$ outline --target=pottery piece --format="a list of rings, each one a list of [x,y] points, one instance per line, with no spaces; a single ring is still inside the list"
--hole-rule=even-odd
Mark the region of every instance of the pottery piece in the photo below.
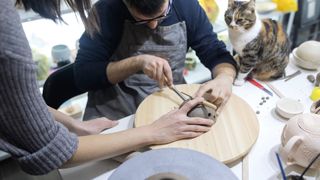
[[[312,75],[308,75],[307,78],[309,82],[314,83],[315,81],[315,77]]]
[[[207,107],[201,104],[200,104],[196,106],[191,109],[187,114],[189,117],[198,117],[210,119],[215,120],[216,116],[215,118],[216,113],[214,109]],[[190,100],[190,99],[185,101],[179,106],[181,107]]]
[[[309,114],[303,114],[295,116],[288,121],[283,130],[281,139],[280,154],[287,163],[289,165],[295,164],[299,165],[303,167],[307,167],[310,163],[320,152],[320,115],[308,113]],[[320,161],[319,159],[310,167],[313,169],[320,168]]]
[[[320,100],[318,100],[314,102],[311,106],[310,111],[311,113],[320,114]]]
[[[303,104],[300,102],[296,100],[289,98],[281,98],[281,99],[277,101],[276,106],[276,112],[281,116],[287,119],[288,119],[296,115],[301,114],[303,113],[304,109]]]
[[[320,42],[311,40],[312,41],[307,41],[301,44],[297,49],[296,54],[297,56],[305,61],[312,62],[319,65],[320,63]]]
[[[54,62],[57,63],[61,61],[70,61],[71,57],[71,52],[67,45],[61,44],[57,45],[56,45],[52,47],[51,52],[52,57]]]
[[[316,70],[320,65],[320,60],[319,62],[309,61],[303,59],[296,54],[297,48],[295,48],[292,52],[293,58],[294,60],[296,65],[304,69],[311,70]]]

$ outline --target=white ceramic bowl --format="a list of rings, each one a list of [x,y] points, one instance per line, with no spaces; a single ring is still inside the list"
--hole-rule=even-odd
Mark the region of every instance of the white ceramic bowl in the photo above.
[[[320,65],[320,61],[318,62],[311,61],[307,61],[301,58],[296,54],[297,52],[297,48],[295,48],[292,52],[293,57],[296,65],[305,69],[312,70],[316,70]]]
[[[296,115],[301,114],[303,113],[304,109],[303,104],[300,102],[296,100],[289,98],[281,98],[281,99],[277,101],[276,106],[276,112],[281,116],[287,119],[288,119]]]
[[[296,54],[297,56],[306,61],[310,61],[315,63],[320,64],[320,42],[316,41],[307,41],[303,43],[297,48]]]

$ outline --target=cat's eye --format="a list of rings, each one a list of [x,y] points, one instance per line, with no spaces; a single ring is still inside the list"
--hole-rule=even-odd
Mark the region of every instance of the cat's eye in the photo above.
[[[245,19],[241,18],[242,19],[237,19],[236,21],[237,23],[241,23],[244,22]]]

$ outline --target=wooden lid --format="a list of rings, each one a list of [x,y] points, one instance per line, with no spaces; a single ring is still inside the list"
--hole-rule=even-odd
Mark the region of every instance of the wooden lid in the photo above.
[[[256,141],[259,133],[259,124],[255,113],[245,101],[239,97],[233,94],[219,116],[216,123],[212,127],[210,131],[194,139],[182,140],[164,145],[151,146],[152,149],[163,148],[186,148],[196,150],[207,154],[224,163],[230,163],[242,157],[248,153],[250,149]],[[160,92],[156,92],[147,97],[140,105],[137,110],[135,117],[135,126],[138,127],[150,124],[161,116],[174,109],[179,107],[182,101],[172,90],[166,88]],[[177,85],[176,88],[185,93],[192,95],[197,91],[200,85],[196,84],[186,84],[182,85]]]

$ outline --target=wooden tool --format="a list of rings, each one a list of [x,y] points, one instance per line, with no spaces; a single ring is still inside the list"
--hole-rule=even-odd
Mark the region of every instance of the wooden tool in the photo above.
[[[165,145],[152,146],[151,149],[179,147],[180,148],[186,148],[196,150],[207,154],[224,163],[230,163],[238,159],[247,154],[255,142],[259,133],[259,126],[255,112],[251,108],[247,103],[236,95],[232,95],[227,103],[219,115],[215,124],[212,126],[210,131],[196,138],[178,141]],[[179,108],[182,101],[173,91],[168,88],[164,88],[162,91],[156,92],[149,96],[141,103],[136,112],[135,119],[135,126],[138,127],[150,124],[161,116],[172,110]],[[188,94],[194,94],[198,89],[201,86],[197,84],[186,84],[182,85],[177,85],[175,89]]]
[[[280,92],[280,91],[269,82],[265,82],[266,85],[280,98],[286,97]]]
[[[242,162],[242,180],[249,180],[249,156],[248,158],[249,154],[248,154],[244,156]]]
[[[168,87],[176,93],[182,100],[186,101],[186,100],[182,94],[181,93],[181,92],[176,89],[174,85],[169,86],[168,84]],[[215,110],[217,110],[217,106],[214,104],[206,100],[205,100],[201,103],[205,106],[211,108]],[[165,77],[165,81],[167,82],[167,80]]]
[[[288,81],[293,78],[297,76],[302,73],[299,69],[298,71],[297,71],[292,74],[285,77],[285,81]]]
[[[211,104],[210,102],[205,100],[205,101],[202,102],[204,106],[206,106],[213,109],[217,110],[216,104],[215,106],[212,102]]]

